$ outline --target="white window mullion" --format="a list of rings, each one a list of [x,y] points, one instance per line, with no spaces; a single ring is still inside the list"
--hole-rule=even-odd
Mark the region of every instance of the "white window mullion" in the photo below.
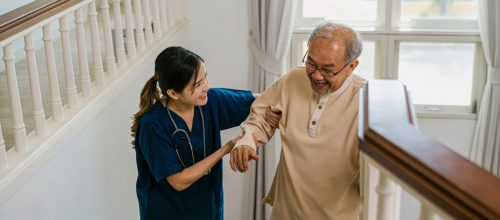
[[[401,8],[401,0],[387,0],[393,3],[387,7],[389,11],[387,14],[390,18],[391,16],[390,23],[388,23],[388,31],[393,31],[397,30],[400,26]]]
[[[471,97],[472,99],[473,114],[479,112],[480,103],[482,99],[483,89],[486,83],[487,77],[487,66],[486,59],[484,55],[484,50],[481,43],[477,42],[475,47],[474,64],[474,82],[472,91],[473,93]]]
[[[389,57],[388,50],[388,39],[387,35],[383,35],[376,46],[379,48],[376,47],[376,50],[379,55],[377,58],[376,63],[378,63],[378,65],[376,65],[375,74],[375,78],[382,78],[389,72],[388,69],[388,64],[389,60],[387,58]]]
[[[292,44],[291,50],[290,61],[291,67],[302,65],[302,56],[307,52],[303,50],[303,44],[308,40],[309,34],[303,33],[305,34],[294,34],[292,38],[291,44]]]
[[[397,41],[395,36],[388,35],[386,39],[386,54],[387,56],[385,70],[386,68],[385,74],[383,74],[382,79],[397,79],[398,73],[398,69],[399,47],[399,41]]]
[[[391,10],[388,10],[387,5],[390,5],[390,1],[392,0],[377,0],[377,16],[375,24],[375,26],[379,28],[383,28],[386,27],[387,16],[385,15]]]

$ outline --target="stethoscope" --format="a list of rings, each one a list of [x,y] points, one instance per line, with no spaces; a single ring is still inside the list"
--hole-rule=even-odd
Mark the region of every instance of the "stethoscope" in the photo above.
[[[193,165],[195,162],[193,147],[192,143],[189,136],[187,132],[183,129],[178,128],[167,106],[167,112],[171,121],[175,128],[173,135],[175,140],[175,137],[176,133],[180,132],[184,134],[188,143],[191,153]],[[203,146],[204,158],[206,158],[206,151],[205,130],[205,126],[203,114],[201,107],[198,106],[198,107],[200,113],[202,124],[202,130]],[[175,146],[175,150],[178,158],[184,168],[186,168],[186,166],[182,159],[181,159],[177,146]],[[207,174],[210,173],[210,168],[207,173]]]

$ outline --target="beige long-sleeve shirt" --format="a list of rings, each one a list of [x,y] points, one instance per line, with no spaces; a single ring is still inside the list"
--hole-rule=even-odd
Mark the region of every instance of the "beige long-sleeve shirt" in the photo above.
[[[258,139],[259,144],[266,143],[275,132],[264,120],[266,108],[270,105],[274,108],[283,111],[279,126],[281,134],[282,149],[279,162],[271,188],[264,201],[273,205],[272,219],[277,220],[312,219],[316,220],[327,219],[358,219],[360,205],[357,125],[359,88],[367,81],[356,75],[351,75],[337,91],[321,96],[314,93],[304,67],[298,67],[283,76],[253,102],[250,117],[240,126],[247,133],[235,146],[246,145],[255,147],[252,134]]]

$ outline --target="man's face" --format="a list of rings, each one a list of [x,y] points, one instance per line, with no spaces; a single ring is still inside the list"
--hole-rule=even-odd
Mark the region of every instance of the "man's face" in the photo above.
[[[346,63],[344,60],[345,47],[342,40],[334,41],[323,38],[317,38],[316,40],[312,41],[305,59],[306,63],[306,71],[310,80],[312,88],[316,93],[321,95],[330,93],[337,90],[342,84],[352,73],[352,72],[358,64],[357,60]]]

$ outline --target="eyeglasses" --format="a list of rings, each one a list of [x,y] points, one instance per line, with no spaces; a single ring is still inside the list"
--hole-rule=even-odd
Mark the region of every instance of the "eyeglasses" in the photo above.
[[[318,65],[312,63],[305,59],[308,53],[306,52],[303,57],[302,61],[305,65],[307,74],[308,73],[311,74],[315,72],[317,69],[321,74],[322,76],[326,78],[335,76],[348,66],[350,62],[347,62],[340,70],[336,71],[331,70]]]

